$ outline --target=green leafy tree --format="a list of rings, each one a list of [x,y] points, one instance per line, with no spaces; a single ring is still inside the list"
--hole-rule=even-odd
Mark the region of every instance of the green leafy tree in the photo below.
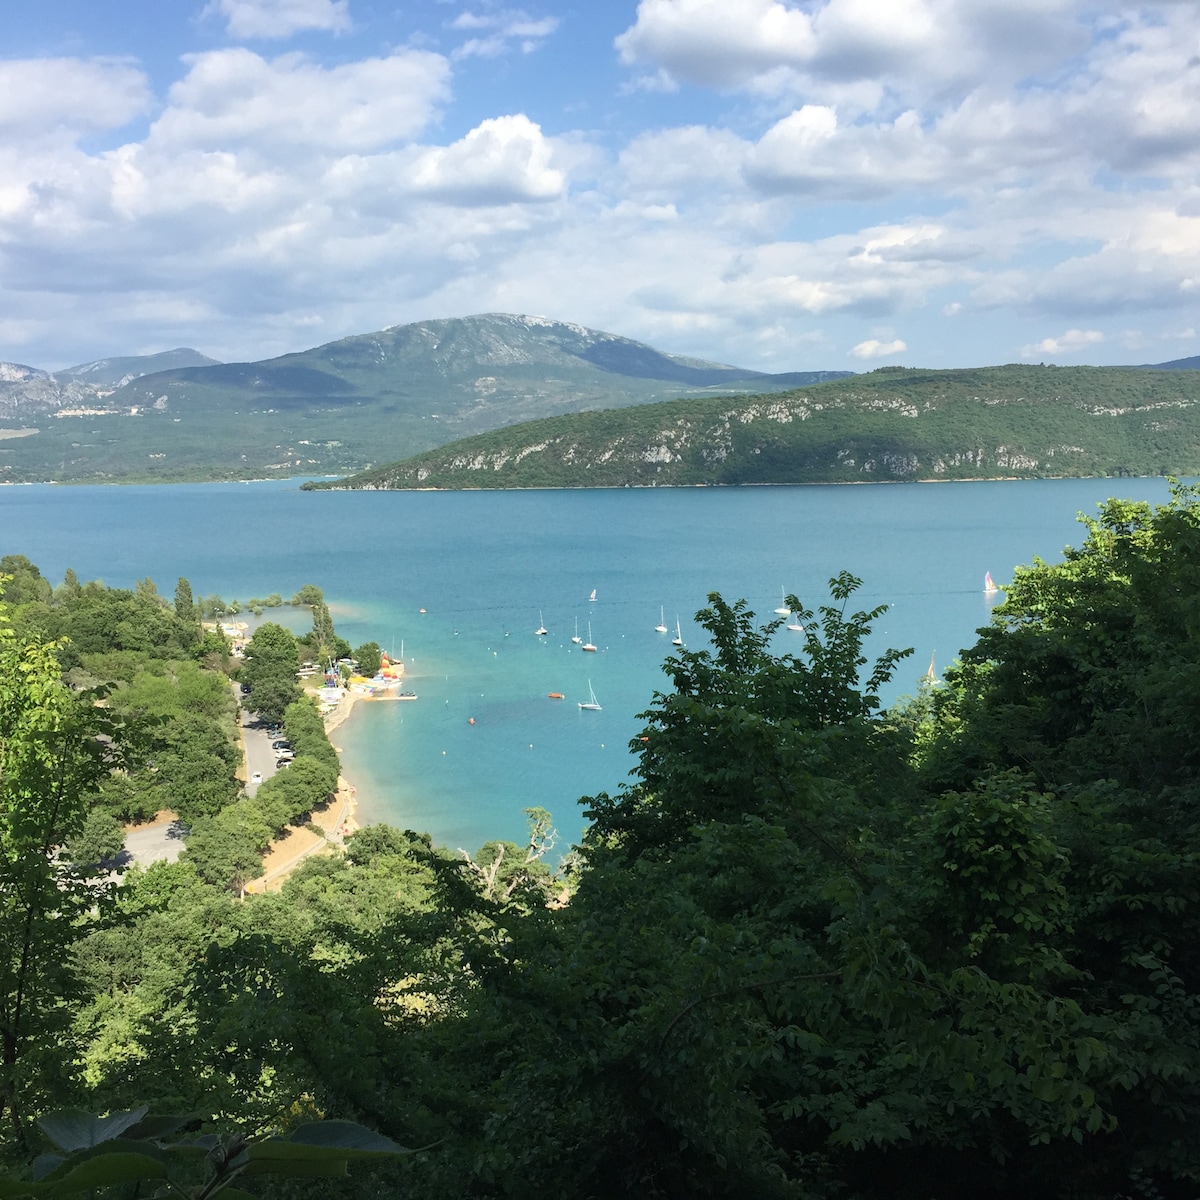
[[[382,658],[382,648],[374,640],[361,645],[353,651],[352,656],[358,664],[359,673],[371,678],[380,670]]]
[[[197,620],[196,609],[190,583],[186,578],[180,577],[176,586],[174,598],[174,611],[180,620],[189,624],[193,623]]]
[[[29,1108],[55,1084],[61,1060],[55,1049],[65,1023],[64,1002],[75,989],[68,951],[84,930],[95,905],[93,893],[75,885],[69,871],[58,861],[57,849],[82,831],[98,783],[108,771],[112,742],[97,741],[97,734],[117,730],[87,698],[75,697],[62,683],[56,645],[23,642],[8,628],[0,605],[0,1120],[20,1147],[27,1145]]]
[[[122,854],[125,844],[125,833],[120,821],[100,807],[89,813],[79,833],[66,843],[66,853],[69,859],[76,867],[102,869],[111,864]]]

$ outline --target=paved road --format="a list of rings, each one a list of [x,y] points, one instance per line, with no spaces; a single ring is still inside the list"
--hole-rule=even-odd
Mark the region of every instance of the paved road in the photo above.
[[[273,738],[267,731],[265,726],[257,717],[239,706],[239,715],[245,747],[246,792],[250,797],[256,794],[258,785],[250,782],[254,772],[260,772],[264,781],[277,771],[277,764],[271,745]],[[240,701],[240,690],[235,683],[235,693]]]
[[[121,870],[126,869],[135,862],[147,867],[152,862],[163,860],[173,862],[177,860],[184,846],[183,840],[185,828],[181,822],[177,820],[135,829],[126,834],[125,849],[128,857]]]

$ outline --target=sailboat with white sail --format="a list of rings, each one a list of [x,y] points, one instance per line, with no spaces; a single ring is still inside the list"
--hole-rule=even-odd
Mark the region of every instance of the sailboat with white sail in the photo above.
[[[677,614],[677,624],[675,637],[672,640],[672,644],[678,647],[682,647],[684,643],[682,639],[680,621]]]
[[[589,700],[585,702],[578,702],[578,708],[581,710],[596,711],[602,711],[601,707],[596,698],[590,679],[588,682],[589,694]]]

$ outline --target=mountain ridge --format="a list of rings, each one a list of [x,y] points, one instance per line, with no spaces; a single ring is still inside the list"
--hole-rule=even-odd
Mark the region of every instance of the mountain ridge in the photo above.
[[[551,418],[469,438],[334,482],[304,485],[313,489],[691,486],[1118,475],[1194,474],[1200,472],[1200,372],[1013,365],[943,371],[891,368],[782,393],[747,397],[693,398],[640,407]]]
[[[36,392],[36,402],[22,410],[0,397],[0,421],[39,421],[36,436],[5,439],[0,447],[0,479],[140,480],[261,478],[285,473],[346,474],[476,433],[550,415],[644,404],[681,395],[770,391],[852,374],[828,371],[776,375],[670,354],[619,335],[545,317],[494,313],[410,323],[339,339],[308,349],[253,362],[188,364],[126,380],[109,393],[73,378],[65,382],[49,377],[6,386]],[[98,378],[90,368],[123,363],[115,358],[77,367]],[[66,410],[62,419],[40,419]]]

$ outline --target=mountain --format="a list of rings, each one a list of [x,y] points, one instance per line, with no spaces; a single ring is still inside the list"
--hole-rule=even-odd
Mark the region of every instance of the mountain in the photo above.
[[[473,488],[768,484],[1030,477],[1186,474],[1200,473],[1200,372],[1018,365],[967,370],[886,369],[771,396],[688,399],[637,408],[558,417],[477,436],[333,483],[305,486],[344,488]]]
[[[158,354],[105,359],[53,373],[21,364],[0,362],[0,422],[30,422],[78,409],[107,408],[105,397],[119,386],[137,377],[172,367],[213,363],[217,361],[189,349],[179,349]]]
[[[450,442],[464,436],[550,415],[641,405],[679,396],[773,391],[848,375],[842,372],[772,375],[670,354],[618,335],[539,317],[487,314],[467,318],[424,321],[342,339],[302,352],[256,362],[179,366],[134,378],[90,404],[76,404],[78,416],[40,423],[36,436],[0,440],[0,479],[139,480],[250,478],[300,473],[341,475]],[[77,368],[69,386],[83,387],[82,379],[110,379],[131,360],[111,359]],[[27,422],[31,414],[14,411],[0,417]]]
[[[1148,365],[1140,369],[1167,370],[1195,370],[1200,369],[1200,355],[1186,358],[1169,361],[1164,363]]]
[[[180,368],[215,365],[218,361],[189,348],[179,348],[150,355],[107,358],[65,369],[55,373],[59,378],[66,377],[102,388],[114,389],[137,378],[159,372]]]

